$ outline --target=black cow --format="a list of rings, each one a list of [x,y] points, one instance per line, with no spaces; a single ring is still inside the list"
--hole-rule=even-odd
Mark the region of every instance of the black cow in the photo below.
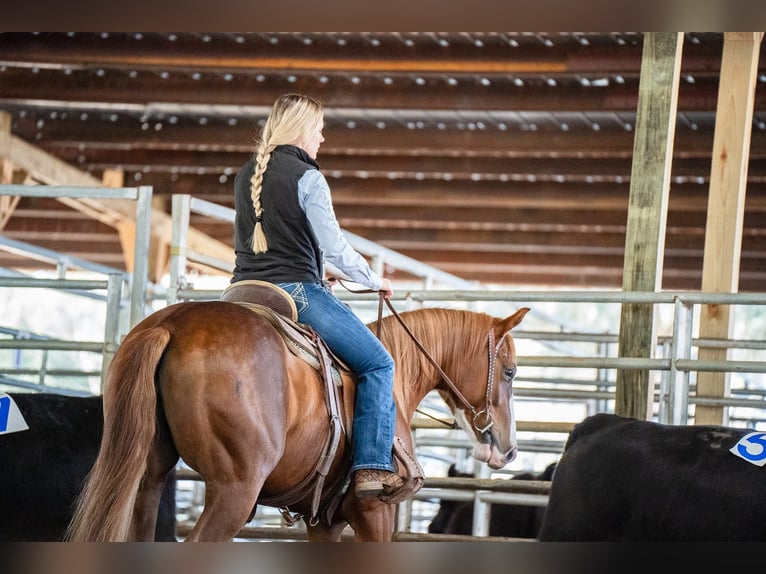
[[[525,505],[509,504],[493,504],[490,509],[489,536],[535,539],[537,535],[542,519],[545,508]],[[457,501],[443,500],[438,511],[429,525],[428,532],[433,533],[467,535],[471,535],[473,531],[474,501]],[[557,463],[552,463],[539,475],[532,473],[522,473],[514,475],[511,480],[539,480],[550,481]],[[455,465],[451,465],[448,471],[448,476],[453,477],[460,476],[472,478],[472,474],[457,473]]]
[[[756,431],[718,426],[674,426],[599,413],[587,418],[573,429],[557,468],[539,538],[543,541],[766,541],[766,467],[757,466],[729,452],[744,436]],[[761,432],[748,439],[748,458],[763,461],[766,456],[766,433]]]
[[[102,397],[76,397],[47,393],[9,393],[30,429],[0,435],[0,541],[60,541],[72,515],[73,505],[85,479],[97,456],[103,427]],[[172,473],[167,480],[161,504],[156,532],[156,541],[175,541],[175,478]],[[7,420],[8,410],[1,412],[4,424]],[[7,398],[0,407],[8,409]]]

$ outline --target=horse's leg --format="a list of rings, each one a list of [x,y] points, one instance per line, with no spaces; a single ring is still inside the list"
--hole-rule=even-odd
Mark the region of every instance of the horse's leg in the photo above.
[[[208,418],[208,424],[200,429],[199,441],[203,437],[210,442],[203,454],[188,457],[187,463],[198,471],[205,481],[205,502],[203,511],[186,541],[230,541],[243,527],[255,505],[259,494],[266,480],[273,471],[283,454],[285,442],[282,423],[277,430],[268,425],[243,425],[233,431],[222,425],[213,424]],[[228,414],[232,420],[248,421],[247,414],[232,407]]]
[[[205,502],[204,509],[193,529],[185,541],[229,541],[236,536],[247,520],[253,508],[266,476],[256,479],[238,481],[232,480],[206,481]]]
[[[145,475],[141,487],[138,492],[134,509],[133,520],[131,528],[131,540],[136,541],[154,541],[160,502],[165,482],[167,475]]]
[[[339,542],[341,539],[342,533],[347,524],[344,522],[334,524],[328,527],[322,524],[312,525],[306,523],[307,537],[310,542]]]
[[[159,507],[167,475],[177,463],[179,458],[171,443],[166,443],[152,449],[149,455],[147,468],[138,491],[133,513],[131,529],[131,539],[135,541],[154,541]]]
[[[353,507],[349,522],[355,533],[355,541],[386,542],[392,542],[395,520],[396,505],[383,503],[377,500],[361,500],[354,498],[350,503]]]
[[[161,409],[158,414],[157,424],[155,437],[147,456],[147,466],[138,490],[132,517],[130,539],[134,541],[154,541],[160,503],[167,475],[172,470],[179,460],[179,455],[174,446],[164,413]]]

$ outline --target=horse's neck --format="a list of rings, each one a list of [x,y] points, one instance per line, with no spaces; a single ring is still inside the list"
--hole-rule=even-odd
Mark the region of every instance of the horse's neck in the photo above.
[[[401,334],[402,338],[394,348],[392,354],[396,363],[396,387],[394,391],[397,399],[398,407],[409,420],[422,400],[440,383],[442,377],[410,337],[402,329]],[[414,335],[429,355],[442,369],[446,368],[443,353],[444,345],[439,342],[431,340],[433,336],[423,329],[418,329],[416,325],[412,330]],[[383,344],[388,348],[393,349],[384,339]]]

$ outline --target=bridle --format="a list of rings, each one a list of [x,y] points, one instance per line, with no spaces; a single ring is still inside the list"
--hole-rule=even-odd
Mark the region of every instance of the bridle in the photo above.
[[[438,372],[444,382],[458,400],[472,414],[472,423],[475,430],[484,435],[494,424],[490,410],[490,403],[494,386],[494,372],[498,354],[502,343],[509,332],[504,333],[496,342],[493,328],[488,329],[488,362],[489,366],[484,408],[477,410],[458,388],[412,332],[396,310],[389,299],[384,296],[383,292],[379,292],[379,298],[377,328],[376,336],[380,339],[381,321],[384,301],[393,315],[426,358]],[[354,293],[370,293],[376,291],[370,290],[351,290],[340,280],[338,280],[344,288]],[[486,425],[480,426],[479,419],[482,415],[486,415]]]
[[[477,410],[458,388],[411,331],[389,300],[380,293],[378,316],[378,338],[380,338],[380,327],[382,316],[382,302],[385,301],[390,311],[408,334],[415,344],[437,371],[444,382],[463,406],[471,413],[473,426],[475,430],[482,434],[486,433],[494,424],[490,410],[490,403],[494,386],[494,373],[497,357],[502,343],[509,332],[504,333],[496,343],[493,327],[488,330],[488,378],[486,387],[484,408]],[[479,419],[482,415],[486,415],[486,425],[480,426]]]

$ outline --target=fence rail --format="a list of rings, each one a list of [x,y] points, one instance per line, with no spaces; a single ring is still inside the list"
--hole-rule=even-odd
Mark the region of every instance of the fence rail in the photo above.
[[[758,374],[766,373],[766,361],[748,360],[702,361],[694,359],[693,349],[707,347],[734,350],[765,351],[766,343],[761,334],[748,339],[711,340],[693,337],[695,310],[699,305],[766,306],[766,293],[636,292],[608,291],[522,291],[481,289],[468,282],[459,282],[447,275],[428,275],[428,269],[420,267],[427,289],[398,289],[391,300],[409,307],[444,302],[464,304],[483,303],[529,304],[540,303],[595,304],[652,304],[672,307],[672,336],[659,338],[657,356],[650,358],[615,357],[608,354],[618,341],[617,335],[609,333],[568,332],[560,326],[556,330],[514,331],[514,339],[546,343],[594,344],[600,347],[591,357],[572,354],[539,355],[523,354],[518,359],[519,367],[587,372],[586,378],[568,379],[562,375],[519,378],[513,393],[516,399],[607,403],[614,400],[614,383],[607,374],[619,369],[644,369],[659,373],[661,378],[653,396],[660,422],[687,424],[689,405],[740,407],[766,410],[766,398],[760,390],[734,389],[728,397],[698,396],[689,376],[697,371]],[[50,339],[0,340],[0,349],[78,350],[104,353],[102,377],[119,343],[119,313],[123,275],[109,275],[108,281],[90,281],[17,277],[0,277],[0,287],[50,288],[86,292],[107,290],[107,319],[103,343],[90,341],[63,341]],[[226,263],[186,249],[184,237],[189,223],[189,211],[228,221],[233,220],[233,210],[191,198],[174,196],[171,254],[171,284],[163,296],[167,305],[182,300],[210,300],[220,298],[221,290],[196,290],[190,287],[185,275],[187,259],[228,271]],[[539,492],[501,492],[496,483],[466,482],[466,488],[433,477],[415,498],[435,497],[477,500],[477,510],[487,511],[487,504],[513,501],[540,505],[546,495]],[[147,297],[145,285],[147,245],[136,245],[136,261],[141,264],[141,278],[133,281],[131,296],[131,324],[143,315]],[[568,433],[574,423],[556,423],[544,421],[518,421],[518,431]],[[466,449],[469,441],[446,437],[416,436],[417,447],[442,446],[458,449]],[[352,306],[376,305],[377,296],[337,290],[338,297]],[[139,189],[129,188],[126,196],[140,199],[138,216],[148,230],[147,218],[151,188],[139,194]],[[561,452],[562,442],[537,438],[523,443],[525,447],[548,453]],[[63,188],[51,191],[46,193],[100,196],[101,191]],[[27,195],[30,186],[0,186],[0,193]],[[386,258],[394,258],[398,255],[385,249],[374,252],[376,266],[381,266]],[[461,289],[432,289],[430,282],[440,280]],[[498,480],[503,483],[515,483],[501,488],[520,488],[524,481]],[[23,373],[20,369],[4,371],[5,375]],[[6,248],[17,249],[18,245],[5,242]],[[428,424],[421,422],[416,428],[427,428]],[[114,197],[115,190],[108,190],[109,197]],[[401,259],[402,265],[411,265],[409,261]]]
[[[122,295],[123,276],[119,274],[110,274],[106,280],[44,279],[28,277],[0,277],[0,287],[19,287],[37,289],[58,289],[79,294],[82,290],[106,292],[105,301],[105,326],[102,341],[73,341],[39,337],[0,339],[0,349],[58,351],[85,351],[102,355],[101,384],[105,382],[106,372],[119,343],[119,318]],[[53,390],[66,393],[66,389],[46,387],[44,377],[37,384],[11,379],[8,375],[24,375],[24,369],[2,368],[2,384],[41,391],[46,390]],[[54,371],[48,371],[41,365],[40,373],[52,375]],[[81,370],[80,375],[87,376],[87,372]],[[74,370],[66,376],[75,376]],[[46,355],[41,362],[45,365]],[[10,334],[7,329],[3,334]]]

